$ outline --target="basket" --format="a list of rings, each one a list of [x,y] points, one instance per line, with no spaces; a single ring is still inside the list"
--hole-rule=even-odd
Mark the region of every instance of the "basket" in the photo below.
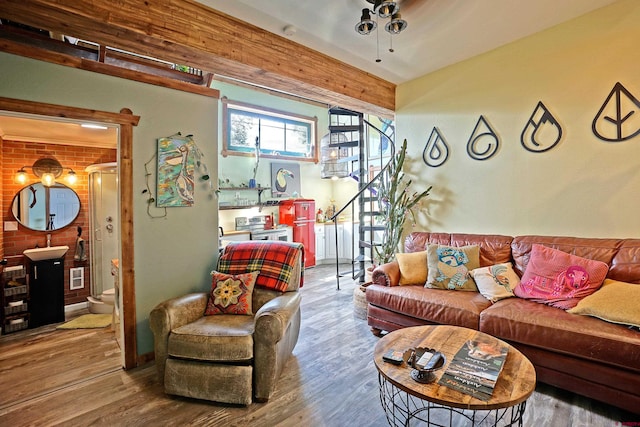
[[[370,282],[355,287],[353,296],[354,314],[355,317],[365,320],[367,319],[367,312],[366,291],[366,287],[372,283]]]

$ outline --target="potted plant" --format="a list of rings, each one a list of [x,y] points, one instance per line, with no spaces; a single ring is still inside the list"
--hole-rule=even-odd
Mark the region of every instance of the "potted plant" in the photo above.
[[[375,246],[376,260],[380,265],[392,261],[395,257],[403,232],[404,225],[408,215],[412,215],[412,220],[415,221],[413,210],[423,198],[428,196],[432,186],[421,192],[411,192],[412,180],[407,178],[402,170],[406,154],[407,144],[406,138],[397,153],[392,158],[388,166],[384,169],[379,182],[376,186],[377,192],[379,217],[385,227],[380,245]]]

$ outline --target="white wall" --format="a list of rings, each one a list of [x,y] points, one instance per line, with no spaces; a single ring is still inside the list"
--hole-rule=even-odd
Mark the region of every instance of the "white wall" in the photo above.
[[[598,237],[640,237],[638,214],[640,207],[640,135],[627,141],[615,143],[603,142],[592,133],[590,124],[617,81],[621,83],[640,100],[640,25],[640,1],[624,0],[543,32],[399,86],[397,93],[397,127],[400,140],[407,138],[409,142],[409,171],[416,179],[416,189],[433,184],[433,192],[416,229],[435,231],[508,234],[541,234]],[[539,100],[543,102],[561,123],[565,134],[555,148],[543,153],[530,153],[520,144],[520,135]],[[486,161],[473,160],[467,155],[466,144],[480,115],[485,117],[500,137],[501,147],[496,156]],[[446,164],[436,168],[425,166],[421,153],[434,126],[441,131],[450,147],[450,155]],[[640,106],[626,103],[625,107],[634,113],[627,123],[636,129],[640,128]]]
[[[7,54],[0,52],[0,96],[118,113],[123,108],[130,108],[134,114],[140,116],[140,123],[133,130],[134,227],[137,335],[138,355],[153,351],[153,338],[148,325],[149,312],[158,303],[171,297],[197,290],[208,290],[210,283],[209,273],[215,265],[217,244],[217,201],[200,187],[196,187],[195,206],[188,208],[169,208],[165,219],[152,219],[147,216],[147,198],[141,191],[146,188],[144,164],[152,158],[157,149],[157,138],[171,135],[179,131],[184,135],[193,134],[196,142],[205,155],[205,160],[212,176],[217,175],[217,99],[182,92],[47,63]],[[150,185],[155,189],[153,180]]]

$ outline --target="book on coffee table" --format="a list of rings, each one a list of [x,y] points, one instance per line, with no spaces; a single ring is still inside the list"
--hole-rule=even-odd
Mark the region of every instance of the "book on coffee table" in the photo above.
[[[439,384],[473,396],[481,400],[486,401],[490,399],[498,377],[504,365],[508,351],[508,347],[497,340],[488,340],[470,340],[465,343],[454,356],[440,380]]]

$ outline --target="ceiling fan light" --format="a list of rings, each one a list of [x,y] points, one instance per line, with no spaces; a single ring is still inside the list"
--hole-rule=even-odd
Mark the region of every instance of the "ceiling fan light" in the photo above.
[[[355,28],[358,33],[362,35],[367,35],[376,28],[377,25],[376,22],[371,19],[370,10],[366,8],[362,10],[362,14],[360,22],[358,22]]]
[[[397,14],[392,15],[392,18],[390,22],[386,24],[385,29],[388,32],[392,34],[398,34],[406,29],[407,25],[408,25],[406,21],[402,19],[400,13],[395,13]]]
[[[383,1],[380,5],[378,9],[378,16],[382,18],[386,18],[391,16],[395,14],[399,11],[399,8],[395,1]]]

